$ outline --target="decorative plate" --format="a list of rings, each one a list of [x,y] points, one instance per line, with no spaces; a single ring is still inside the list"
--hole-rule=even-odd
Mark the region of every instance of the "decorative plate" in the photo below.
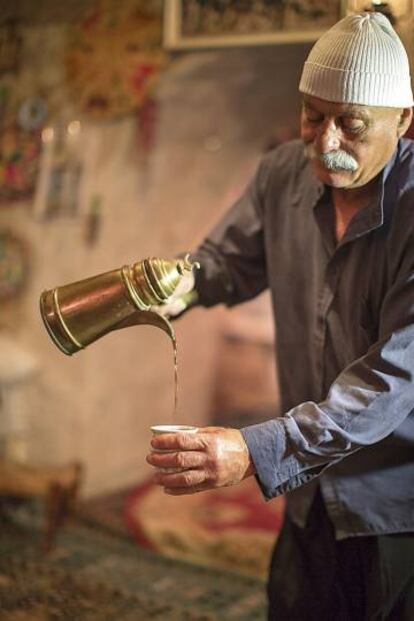
[[[29,132],[36,130],[42,127],[47,116],[48,110],[47,103],[43,98],[36,96],[31,96],[24,100],[19,109],[17,119],[21,128]]]

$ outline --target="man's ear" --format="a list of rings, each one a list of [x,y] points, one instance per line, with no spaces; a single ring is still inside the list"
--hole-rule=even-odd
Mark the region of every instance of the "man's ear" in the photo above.
[[[410,126],[413,114],[413,110],[410,106],[410,108],[404,108],[402,111],[398,122],[397,131],[398,138],[402,137],[406,132]]]

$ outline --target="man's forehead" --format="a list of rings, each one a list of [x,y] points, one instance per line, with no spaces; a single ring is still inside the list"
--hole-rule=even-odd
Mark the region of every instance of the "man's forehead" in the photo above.
[[[372,107],[356,104],[332,102],[304,94],[302,99],[304,106],[319,111],[335,113],[335,114],[339,113],[358,114],[362,116],[370,116],[372,112]]]

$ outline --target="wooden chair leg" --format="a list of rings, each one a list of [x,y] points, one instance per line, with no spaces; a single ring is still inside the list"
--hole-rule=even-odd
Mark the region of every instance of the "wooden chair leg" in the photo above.
[[[76,462],[73,466],[73,481],[68,485],[54,482],[50,484],[46,499],[45,532],[43,547],[46,553],[52,549],[58,529],[62,526],[67,518],[74,513],[82,479],[83,471],[82,465]]]
[[[45,552],[49,552],[51,549],[54,542],[57,530],[63,518],[64,508],[64,499],[65,491],[60,484],[54,483],[50,485],[48,493],[45,500],[46,505],[45,510],[45,534],[43,542],[43,548]]]

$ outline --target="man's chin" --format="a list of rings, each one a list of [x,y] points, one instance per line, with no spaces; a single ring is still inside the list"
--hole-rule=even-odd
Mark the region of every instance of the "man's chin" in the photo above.
[[[354,181],[355,173],[350,171],[342,170],[335,171],[326,169],[325,167],[318,165],[313,166],[314,173],[318,180],[326,185],[337,188],[343,188],[352,185]]]

